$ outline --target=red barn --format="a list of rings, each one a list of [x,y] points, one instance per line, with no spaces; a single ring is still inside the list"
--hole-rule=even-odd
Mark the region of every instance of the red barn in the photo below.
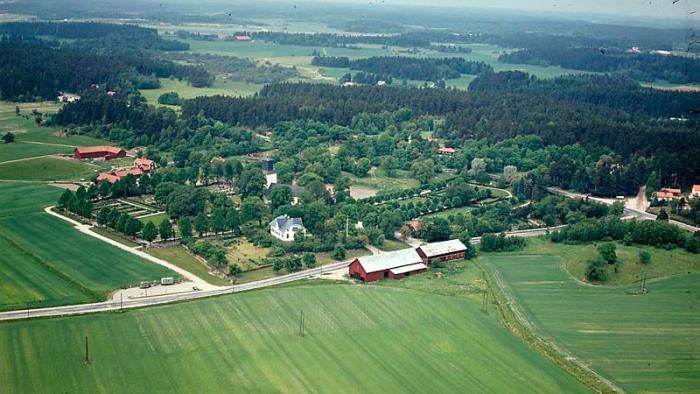
[[[74,158],[80,160],[92,158],[104,158],[105,160],[109,160],[124,157],[126,157],[126,151],[122,149],[117,147],[105,146],[94,146],[92,147],[79,147],[74,150]]]
[[[377,255],[367,256],[357,258],[349,265],[349,272],[350,276],[361,280],[365,282],[371,282],[386,278],[399,279],[405,276],[419,273],[426,272],[428,268],[414,249],[406,249]]]
[[[96,183],[99,184],[103,181],[106,181],[112,184],[117,183],[120,179],[121,178],[117,176],[110,173],[100,173],[96,179]]]
[[[416,251],[420,256],[424,264],[430,266],[435,261],[446,261],[461,260],[465,258],[467,250],[467,248],[460,240],[457,239],[441,242],[432,243],[419,246]]]

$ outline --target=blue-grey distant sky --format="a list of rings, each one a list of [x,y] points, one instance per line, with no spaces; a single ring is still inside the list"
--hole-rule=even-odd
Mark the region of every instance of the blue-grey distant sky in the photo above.
[[[675,5],[672,0],[561,0],[382,0],[315,0],[323,2],[336,2],[360,4],[366,4],[370,3],[392,5],[408,4],[430,6],[459,6],[468,7],[520,9],[532,11],[570,12],[577,13],[608,14],[638,16],[667,17],[687,17],[691,11],[697,10],[699,12],[689,17],[696,20],[700,17],[700,0],[679,0]]]

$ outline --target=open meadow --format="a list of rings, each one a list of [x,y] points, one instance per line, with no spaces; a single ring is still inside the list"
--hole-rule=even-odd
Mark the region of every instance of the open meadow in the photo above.
[[[55,204],[62,191],[50,186],[26,183],[0,183],[0,249],[2,253],[0,266],[0,310],[5,310],[42,307],[104,300],[111,291],[120,287],[137,285],[141,280],[155,280],[172,274],[169,270],[139,258],[79,232],[68,223],[43,212],[43,207]]]
[[[515,338],[493,318],[480,312],[476,303],[467,299],[376,286],[310,285],[258,291],[179,304],[118,313],[6,323],[0,323],[0,348],[11,350],[0,353],[0,385],[10,392],[34,392],[50,386],[53,391],[78,393],[95,391],[145,393],[156,389],[186,392],[223,392],[232,390],[250,392],[304,392],[316,387],[328,392],[511,392],[566,393],[590,392],[587,388]],[[86,335],[89,339],[90,363],[84,361]],[[301,311],[304,315],[304,336],[299,335]]]
[[[479,258],[483,265],[497,273],[517,309],[528,319],[536,334],[549,340],[597,372],[629,392],[698,392],[700,385],[700,359],[697,354],[700,341],[700,274],[684,272],[672,277],[647,281],[648,294],[638,295],[640,285],[636,283],[626,286],[594,286],[580,283],[566,271],[564,258],[550,255],[494,255]],[[656,261],[651,264],[663,264],[667,261]],[[695,258],[695,267],[700,263],[700,259]]]

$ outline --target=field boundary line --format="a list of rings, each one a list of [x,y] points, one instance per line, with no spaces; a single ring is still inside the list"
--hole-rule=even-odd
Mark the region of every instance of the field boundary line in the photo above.
[[[524,314],[519,308],[517,303],[510,294],[507,286],[503,281],[499,272],[495,269],[484,268],[480,263],[476,262],[477,267],[482,271],[488,288],[493,296],[500,317],[507,328],[515,335],[523,340],[534,350],[543,355],[552,362],[595,391],[601,393],[626,393],[623,389],[608,379],[599,374],[576,357],[559,346],[552,340],[538,334],[536,327]]]

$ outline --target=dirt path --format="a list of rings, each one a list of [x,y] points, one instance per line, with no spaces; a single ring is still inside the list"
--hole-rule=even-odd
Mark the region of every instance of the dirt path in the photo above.
[[[49,154],[49,155],[36,156],[25,158],[16,159],[0,162],[0,165],[5,164],[7,164],[17,162],[32,160],[42,158],[53,157],[57,157],[57,156],[53,154]]]
[[[21,140],[23,141],[18,141],[20,142],[28,144],[44,145],[53,146],[57,146],[74,148],[77,146],[75,145],[71,145],[54,143],[50,143],[33,141],[29,141]]]

